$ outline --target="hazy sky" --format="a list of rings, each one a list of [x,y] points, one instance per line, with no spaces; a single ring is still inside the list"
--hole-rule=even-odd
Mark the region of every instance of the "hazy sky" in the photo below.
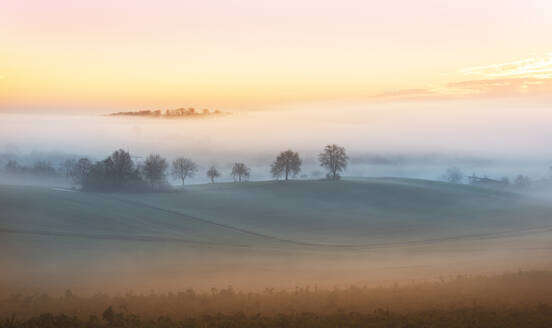
[[[552,47],[549,41],[552,28],[552,0],[472,0],[454,1],[432,0],[408,1],[404,0],[372,1],[363,0],[197,1],[115,1],[99,0],[93,1],[1,1],[0,10],[0,111],[99,111],[168,108],[187,106],[240,110],[260,109],[301,102],[366,101],[370,102],[419,101],[466,98],[504,98],[539,99],[539,103],[552,104]]]

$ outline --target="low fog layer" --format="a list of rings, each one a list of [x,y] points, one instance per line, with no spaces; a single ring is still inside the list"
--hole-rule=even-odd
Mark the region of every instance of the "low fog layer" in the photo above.
[[[240,290],[262,290],[268,287],[291,289],[297,286],[346,287],[352,284],[359,286],[390,285],[396,282],[431,281],[460,274],[496,274],[519,270],[550,269],[550,243],[552,206],[549,201],[509,192],[464,185],[401,179],[361,179],[338,181],[306,181],[234,183],[192,186],[181,192],[133,194],[81,192],[49,187],[17,186],[0,186],[1,249],[0,264],[3,268],[0,293],[45,291],[57,293],[68,288],[80,293],[142,291],[153,289],[166,292],[191,288],[204,291],[232,286]]]
[[[414,109],[397,105],[334,107],[330,105],[238,113],[214,119],[175,120],[78,115],[2,114],[0,136],[5,148],[0,157],[1,166],[14,159],[28,171],[36,161],[50,162],[56,169],[66,158],[101,160],[120,148],[129,151],[138,165],[148,154],[157,153],[169,160],[182,156],[195,160],[200,168],[195,178],[186,181],[187,187],[166,193],[101,193],[62,188],[70,179],[41,180],[42,187],[35,186],[39,179],[3,175],[0,186],[0,238],[2,275],[0,292],[9,293],[26,289],[56,291],[67,288],[86,293],[105,291],[199,289],[233,286],[240,289],[287,288],[316,284],[330,288],[334,286],[391,284],[396,281],[434,280],[444,275],[487,273],[492,274],[521,269],[549,269],[552,206],[549,197],[528,196],[521,188],[496,189],[470,185],[385,177],[440,179],[448,167],[460,167],[464,176],[473,173],[498,179],[524,174],[549,186],[552,134],[548,129],[552,114],[538,106],[529,109],[510,104],[483,104],[484,110],[472,104],[442,107],[438,102]],[[316,156],[326,144],[344,145],[351,160],[340,181],[325,181]],[[292,148],[304,159],[298,181],[270,181],[270,165],[280,151]],[[251,167],[251,183],[229,183],[231,164],[240,161]],[[204,171],[213,164],[222,172],[216,184],[196,185],[208,181]]]
[[[106,158],[113,150],[121,148],[130,152],[138,162],[152,152],[170,159],[182,156],[195,160],[203,170],[214,164],[221,168],[224,180],[232,162],[243,161],[252,168],[252,180],[269,178],[268,167],[278,152],[287,149],[298,151],[304,161],[303,174],[314,177],[321,172],[315,158],[325,144],[335,143],[344,146],[352,159],[345,176],[393,176],[437,179],[447,166],[458,166],[467,174],[487,175],[496,179],[506,176],[511,178],[518,174],[528,175],[535,179],[548,177],[548,169],[552,160],[552,152],[548,146],[552,140],[549,124],[552,120],[552,113],[538,104],[520,106],[514,100],[509,103],[484,102],[409,104],[339,104],[308,104],[268,109],[261,111],[235,112],[229,116],[206,119],[178,119],[172,120],[134,117],[111,117],[94,114],[86,115],[2,114],[0,134],[4,149],[3,162],[9,158],[30,161],[29,153],[58,154],[56,158],[86,156],[96,160]],[[207,181],[200,173],[191,183],[202,183]],[[48,159],[56,164],[57,158]]]

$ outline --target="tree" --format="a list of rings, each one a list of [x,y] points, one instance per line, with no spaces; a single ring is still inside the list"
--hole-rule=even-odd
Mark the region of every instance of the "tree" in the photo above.
[[[232,170],[231,174],[235,182],[237,177],[238,182],[242,182],[242,179],[246,179],[250,177],[250,169],[243,163],[235,163],[232,168]]]
[[[5,166],[5,170],[7,173],[14,174],[18,173],[20,167],[16,160],[9,160]]]
[[[148,180],[153,188],[155,184],[162,185],[166,180],[166,171],[168,167],[167,161],[158,154],[150,154],[146,159],[144,163],[143,169],[142,169],[144,177]]]
[[[213,183],[215,178],[220,176],[220,174],[218,170],[213,166],[211,166],[206,173],[206,174],[210,179],[212,184]]]
[[[91,169],[92,165],[91,161],[87,158],[80,158],[74,165],[72,169],[72,175],[73,181],[77,184],[82,186],[84,180],[89,173]]]
[[[515,178],[514,183],[514,185],[517,187],[522,188],[526,188],[530,186],[531,185],[531,181],[529,177],[520,174]]]
[[[72,159],[67,159],[62,163],[61,168],[63,172],[63,175],[67,178],[71,178],[73,174],[73,170],[76,163],[76,160]]]
[[[295,177],[300,171],[302,162],[300,158],[298,153],[291,150],[287,150],[279,154],[275,161],[271,166],[271,172],[274,178],[278,178],[283,175],[286,181],[288,180],[288,176],[291,174]]]
[[[506,186],[510,184],[510,181],[508,177],[504,176],[505,177],[502,177],[500,181]]]
[[[91,165],[89,169],[87,174],[83,178],[81,184],[83,190],[116,190],[122,188],[122,184],[115,182],[114,174],[113,163],[111,156],[101,161],[98,161]]]
[[[56,176],[57,173],[55,169],[49,161],[42,161],[42,160],[34,163],[30,173],[32,173],[39,176]]]
[[[95,191],[132,191],[147,190],[148,186],[145,182],[140,173],[140,168],[135,166],[129,153],[121,149],[114,152],[104,160],[98,161],[92,164],[90,160],[83,158],[79,159],[73,169],[73,178],[75,183],[81,185],[82,190]]]
[[[121,186],[128,182],[136,175],[136,171],[134,167],[134,163],[131,158],[130,153],[123,150],[124,149],[120,149],[113,152],[111,156],[109,157],[110,161],[106,162],[109,174],[113,180],[113,183],[117,186]]]
[[[332,144],[333,145],[328,145],[324,148],[323,152],[319,154],[319,161],[321,166],[326,168],[330,172],[326,175],[328,179],[336,180],[340,178],[339,172],[343,171],[347,167],[347,162],[349,158],[346,154],[345,148]]]
[[[176,158],[172,163],[172,170],[171,172],[174,177],[181,180],[183,186],[187,177],[193,177],[197,170],[197,166],[194,162],[189,159],[185,158]]]
[[[452,167],[447,169],[443,177],[445,181],[452,183],[459,183],[461,182],[463,178],[463,174],[461,170],[456,167]]]

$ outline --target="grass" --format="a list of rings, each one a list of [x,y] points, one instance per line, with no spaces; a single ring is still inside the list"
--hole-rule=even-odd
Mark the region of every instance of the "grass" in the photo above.
[[[246,240],[257,243],[272,242],[279,239],[292,240],[299,243],[368,245],[375,243],[430,239],[503,229],[522,229],[547,225],[552,210],[544,206],[524,204],[518,195],[474,187],[419,180],[388,178],[338,181],[334,182],[324,181],[252,182],[240,184],[229,183],[210,185],[188,186],[183,192],[156,194],[112,194],[67,192],[41,187],[0,186],[0,204],[2,208],[0,229],[57,231],[95,234],[181,238],[197,242],[218,241],[228,243]]]
[[[100,293],[90,297],[80,297],[67,290],[63,296],[54,297],[46,294],[23,295],[17,294],[0,300],[0,327],[188,327],[549,327],[552,323],[552,273],[543,271],[513,273],[494,276],[461,276],[439,282],[410,284],[371,288],[357,287],[338,289],[297,288],[291,291],[270,289],[255,293],[237,291],[231,288],[213,289],[207,293],[199,293],[193,290],[175,291],[165,294],[146,293],[115,296]]]
[[[182,192],[141,194],[70,192],[44,187],[0,185],[0,247],[9,251],[0,253],[0,265],[4,268],[0,291],[56,289],[61,279],[70,287],[87,288],[92,290],[169,289],[176,285],[209,287],[233,285],[241,288],[284,287],[314,283],[329,285],[434,278],[440,275],[475,272],[493,272],[523,268],[548,268],[552,207],[522,195],[468,186],[413,179],[381,178],[375,179],[273,181],[186,186]]]

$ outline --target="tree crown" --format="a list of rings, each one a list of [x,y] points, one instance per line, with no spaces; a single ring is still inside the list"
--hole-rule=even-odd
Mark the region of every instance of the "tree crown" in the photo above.
[[[328,178],[333,179],[339,179],[339,172],[343,171],[346,167],[348,162],[349,157],[347,155],[344,147],[341,147],[335,144],[331,144],[333,145],[328,145],[324,148],[323,152],[319,154],[319,161],[321,166],[326,168],[329,172],[327,175]]]
[[[287,150],[280,153],[273,164],[271,166],[271,172],[274,178],[278,178],[284,176],[287,181],[289,175],[296,176],[300,171],[302,162],[300,158],[298,153],[291,150]]]

